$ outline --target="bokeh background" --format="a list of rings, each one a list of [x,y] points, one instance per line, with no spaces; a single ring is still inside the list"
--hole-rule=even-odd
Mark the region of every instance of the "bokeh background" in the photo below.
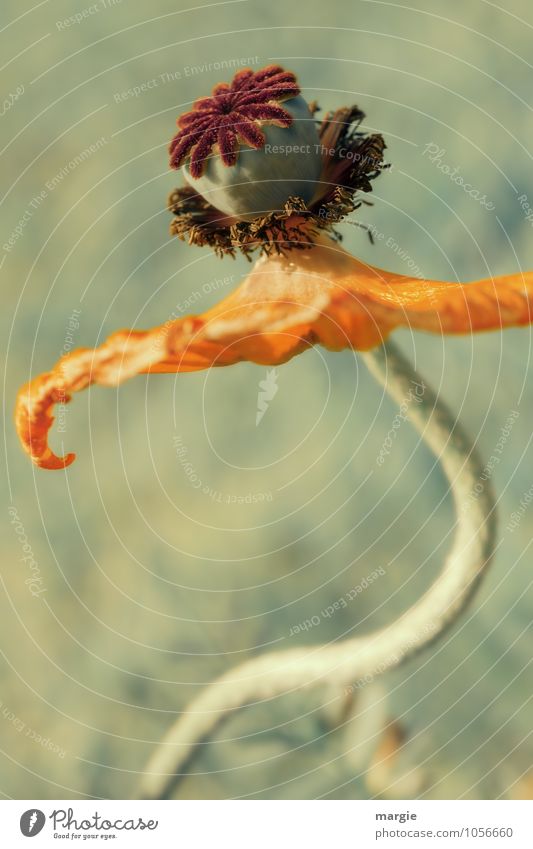
[[[2,2],[1,245],[4,442],[1,623],[0,793],[15,798],[131,797],[152,748],[198,690],[230,666],[264,651],[333,640],[370,630],[394,619],[432,582],[449,544],[453,513],[445,479],[409,424],[403,424],[386,463],[378,467],[375,459],[397,411],[354,354],[313,350],[277,370],[277,393],[256,427],[258,392],[267,370],[248,364],[195,375],[139,377],[118,390],[95,388],[76,397],[52,443],[79,455],[67,473],[39,471],[20,451],[11,420],[18,385],[57,361],[76,316],[72,345],[94,347],[116,328],[159,325],[189,302],[199,312],[239,283],[249,266],[244,258],[222,260],[170,237],[166,197],[180,177],[168,170],[166,148],[179,113],[232,71],[216,71],[215,63],[249,59],[253,67],[276,61],[297,72],[305,95],[326,109],[356,102],[367,114],[366,128],[384,133],[392,168],[376,182],[372,205],[357,217],[383,235],[374,246],[354,224],[342,225],[346,247],[367,261],[406,274],[416,266],[428,278],[464,280],[533,268],[532,175],[533,10],[527,1],[458,3],[333,0],[301,4],[258,0],[213,3],[45,0],[36,4]],[[349,753],[350,733],[334,728],[319,691],[287,697],[242,711],[203,746],[178,794],[190,798],[366,798],[374,795],[431,798],[531,798],[531,509],[526,507],[516,529],[507,527],[532,483],[531,332],[527,329],[458,340],[400,331],[396,339],[490,457],[511,412],[518,412],[492,479],[499,497],[501,542],[494,565],[471,609],[445,639],[381,681],[380,699],[405,741],[383,774],[366,777]],[[320,613],[380,566],[385,574],[330,618]],[[23,529],[38,567],[40,594],[33,596],[26,581],[31,575],[9,509]],[[291,628],[315,615],[320,625],[291,637]],[[462,176],[476,190],[470,196],[438,164]],[[13,246],[5,245],[25,213],[25,227]],[[96,149],[73,169],[67,165],[91,145]],[[175,450],[179,439],[186,450],[187,469]],[[155,79],[136,96],[122,93]],[[68,26],[63,21],[79,12],[83,19]],[[439,146],[432,162],[427,145]]]

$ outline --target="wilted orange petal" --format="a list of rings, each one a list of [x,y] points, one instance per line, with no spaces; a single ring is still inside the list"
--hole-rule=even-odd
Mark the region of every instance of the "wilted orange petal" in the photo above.
[[[191,371],[232,364],[244,360],[270,365],[279,365],[317,342],[334,351],[349,347],[363,351],[381,343],[395,327],[403,326],[435,332],[456,334],[530,324],[533,313],[533,273],[518,274],[466,284],[425,281],[383,271],[360,262],[323,235],[311,250],[292,250],[287,256],[261,257],[250,274],[232,294],[203,315],[176,320],[149,331],[119,331],[96,350],[81,349],[62,359],[51,371],[27,383],[19,392],[16,411],[17,429],[24,448],[36,464],[45,468],[62,468],[73,462],[74,454],[59,458],[51,452],[46,439],[53,420],[53,405],[69,402],[71,394],[92,384],[115,385],[139,373]]]

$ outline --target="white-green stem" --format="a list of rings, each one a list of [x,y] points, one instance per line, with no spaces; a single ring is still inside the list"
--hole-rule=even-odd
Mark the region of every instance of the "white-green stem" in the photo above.
[[[200,693],[170,728],[150,759],[142,776],[139,794],[142,798],[166,798],[186,772],[186,768],[201,742],[207,739],[222,721],[239,708],[297,690],[323,685],[357,689],[383,672],[398,666],[440,635],[455,621],[470,599],[489,563],[494,550],[496,521],[495,503],[489,482],[483,480],[484,466],[472,444],[450,413],[413,369],[410,363],[391,342],[363,355],[372,374],[383,384],[391,397],[400,403],[413,392],[413,381],[425,389],[418,396],[419,403],[410,405],[409,417],[440,462],[449,482],[454,499],[456,512],[455,534],[452,548],[438,577],[426,593],[398,619],[376,632],[327,645],[318,645],[269,653],[247,661],[225,673]]]

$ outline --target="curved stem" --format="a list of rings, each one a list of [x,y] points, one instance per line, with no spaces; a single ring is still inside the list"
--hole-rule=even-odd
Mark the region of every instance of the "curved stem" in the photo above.
[[[235,709],[299,689],[325,684],[352,689],[362,686],[383,672],[398,666],[438,636],[455,621],[471,597],[494,552],[496,520],[495,504],[490,484],[482,478],[484,467],[476,451],[451,414],[413,369],[410,363],[392,343],[388,343],[363,355],[372,374],[384,385],[391,397],[400,403],[413,392],[413,381],[425,389],[409,409],[410,418],[440,462],[453,491],[456,513],[456,522],[453,546],[438,577],[426,593],[397,620],[376,632],[327,645],[312,646],[271,653],[252,659],[227,672],[201,692],[169,730],[149,761],[141,781],[140,796],[146,798],[165,798],[185,773],[185,768],[200,743]]]

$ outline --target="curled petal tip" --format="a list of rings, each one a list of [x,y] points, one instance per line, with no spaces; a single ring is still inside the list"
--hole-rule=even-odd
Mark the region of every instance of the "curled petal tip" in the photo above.
[[[73,463],[76,458],[76,454],[71,452],[61,457],[56,455],[49,449],[44,456],[37,456],[31,455],[31,458],[34,464],[40,468],[48,470],[58,470],[65,469]]]
[[[36,378],[22,387],[17,398],[15,413],[15,419],[16,429],[24,450],[29,456],[34,464],[40,468],[49,469],[62,469],[70,465],[75,459],[75,454],[69,453],[62,457],[55,455],[48,444],[48,433],[54,420],[53,411],[55,403],[67,404],[70,400],[70,396],[58,387],[57,380],[52,373],[48,372]]]

